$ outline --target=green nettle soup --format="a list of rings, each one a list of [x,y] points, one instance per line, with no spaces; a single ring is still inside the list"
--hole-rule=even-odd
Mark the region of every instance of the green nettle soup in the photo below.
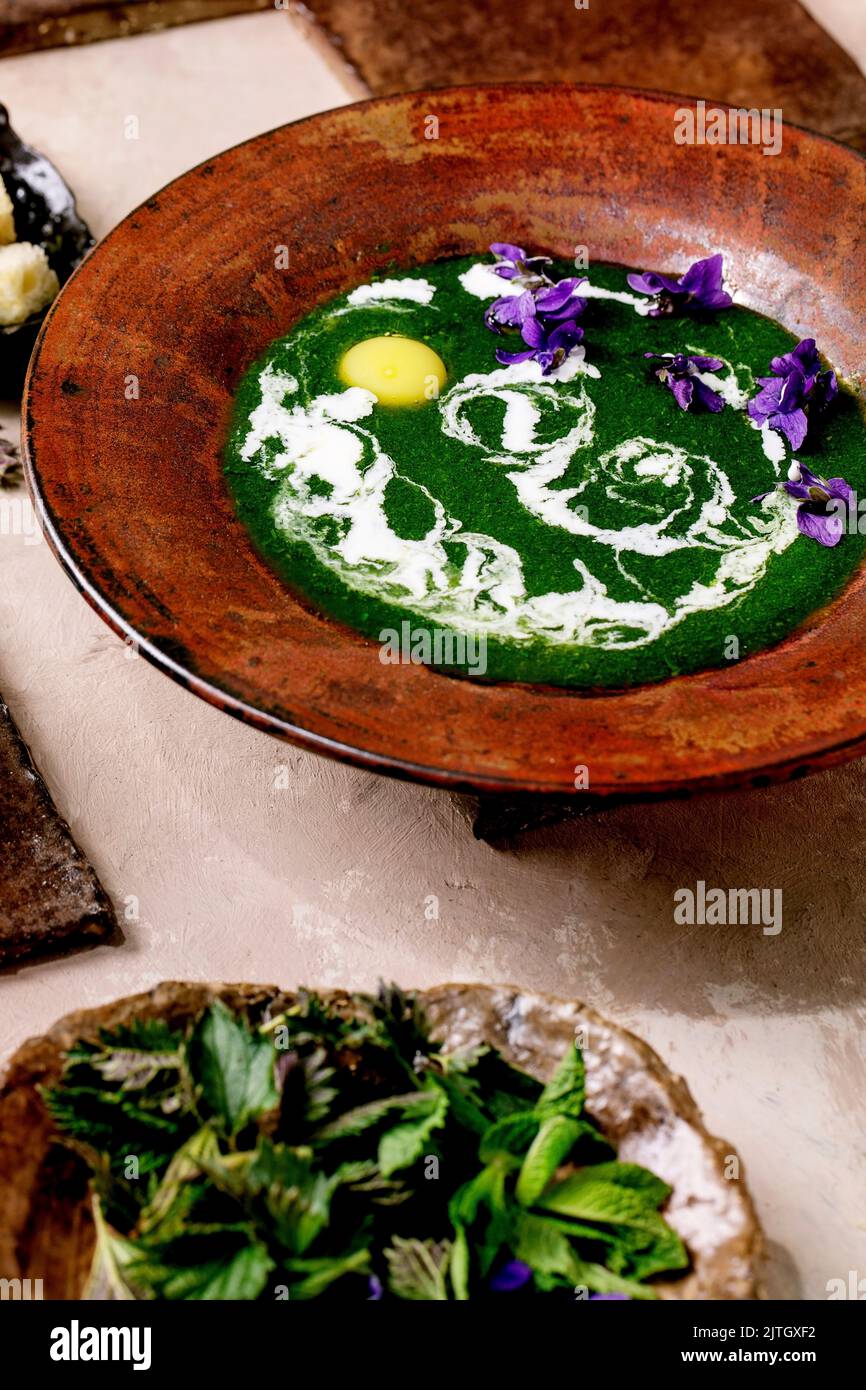
[[[360,287],[306,316],[247,373],[239,387],[226,473],[240,515],[265,558],[311,604],[394,650],[395,633],[404,660],[411,650],[465,675],[582,687],[631,685],[725,663],[778,641],[837,592],[863,556],[864,539],[854,526],[833,546],[818,544],[798,527],[799,501],[782,487],[794,458],[822,478],[844,478],[858,494],[864,486],[866,430],[855,396],[842,389],[797,451],[782,434],[747,413],[773,358],[790,353],[796,340],[778,324],[739,306],[712,314],[648,315],[649,299],[629,289],[624,268],[594,265],[577,292],[588,300],[578,320],[584,337],[556,361],[497,362],[496,351],[527,348],[519,332],[492,333],[484,314],[497,297],[521,291],[494,273],[491,260],[444,260]],[[683,409],[647,352],[719,358],[699,379],[725,404]],[[551,281],[576,274],[570,264],[545,266]]]

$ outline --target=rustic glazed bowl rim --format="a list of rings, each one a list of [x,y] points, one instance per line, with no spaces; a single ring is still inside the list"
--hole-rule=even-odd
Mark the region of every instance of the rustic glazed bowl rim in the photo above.
[[[114,599],[80,565],[46,501],[35,454],[32,402],[47,339],[68,295],[98,256],[142,212],[172,190],[231,155],[263,147],[277,136],[354,113],[409,105],[421,98],[445,103],[487,95],[516,100],[556,96],[591,99],[595,94],[630,99],[662,109],[699,100],[681,93],[668,93],[614,85],[529,82],[517,84],[473,84],[366,99],[305,117],[239,143],[197,164],[139,204],[88,253],[69,279],[42,324],[28,373],[22,410],[26,470],[31,494],[50,546],[82,594],[117,633],[133,642],[143,656],[196,694],[250,724],[315,750],[380,772],[446,786],[454,790],[573,794],[573,789],[560,773],[551,779],[527,768],[511,774],[474,765],[471,750],[455,765],[444,766],[432,759],[418,760],[390,750],[364,746],[286,718],[189,669],[123,615]],[[866,706],[855,729],[838,738],[806,738],[780,754],[768,749],[765,757],[752,755],[746,767],[723,767],[714,772],[697,771],[694,775],[602,777],[590,790],[597,795],[661,796],[701,789],[763,784],[847,760],[866,751]],[[527,702],[541,692],[552,702],[568,701],[578,709],[589,699],[614,703],[639,691],[661,692],[684,683],[696,684],[715,673],[702,671],[690,676],[677,676],[653,686],[585,692],[534,686],[478,686],[478,692],[498,690],[522,695]],[[788,121],[784,127],[808,141],[826,145],[857,165],[866,166],[865,158],[844,143]],[[796,633],[775,646],[741,662],[741,669],[771,659],[797,637]],[[332,624],[334,640],[361,641],[351,630]],[[738,110],[729,103],[712,100],[713,108]],[[448,678],[427,673],[440,682]]]

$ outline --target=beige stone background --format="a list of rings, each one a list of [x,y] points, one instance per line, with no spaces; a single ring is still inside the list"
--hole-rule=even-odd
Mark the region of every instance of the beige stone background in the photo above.
[[[380,975],[421,987],[447,978],[507,982],[588,1000],[646,1037],[687,1078],[712,1128],[738,1146],[771,1245],[769,1292],[782,1298],[825,1298],[827,1279],[866,1274],[864,971],[866,766],[861,762],[790,787],[611,812],[598,819],[529,835],[504,853],[473,840],[466,807],[446,795],[337,765],[278,743],[203,704],[126,650],[75,591],[44,544],[15,524],[8,498],[0,506],[0,685],[54,795],[124,918],[122,943],[0,976],[0,1056],[68,1010],[147,988],[162,977],[373,986]],[[353,82],[283,13],[241,17],[134,39],[0,60],[0,94],[22,134],[54,159],[78,193],[82,213],[99,235],[164,182],[216,151],[272,126],[354,98]],[[673,921],[673,891],[702,879],[712,886],[782,888],[785,926],[777,937],[749,927],[677,927]],[[861,0],[812,0],[816,16],[866,66],[866,7]],[[140,120],[140,140],[124,139],[124,117]],[[438,898],[438,920],[424,917],[427,895]]]

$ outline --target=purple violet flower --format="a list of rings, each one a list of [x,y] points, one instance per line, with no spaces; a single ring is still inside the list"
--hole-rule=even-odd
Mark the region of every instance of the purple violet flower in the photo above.
[[[543,375],[548,375],[568,356],[571,351],[583,339],[583,330],[572,320],[561,323],[554,323],[550,328],[538,317],[527,317],[521,326],[521,336],[528,347],[524,350],[512,353],[497,348],[495,357],[502,365],[511,365],[532,359],[540,364]]]
[[[586,277],[574,277],[561,280],[542,289],[535,294],[535,306],[537,316],[547,320],[562,322],[579,316],[587,308],[587,300],[579,295],[578,288],[586,281]]]
[[[535,315],[535,297],[529,289],[520,294],[504,296],[493,301],[485,312],[485,325],[494,332],[500,332],[504,329],[520,330],[525,319]]]
[[[856,494],[844,478],[822,479],[803,464],[795,461],[790,466],[788,480],[770,491],[780,490],[801,501],[797,511],[797,522],[800,532],[826,547],[834,547],[840,540],[845,528],[839,503],[843,503],[846,510],[854,505]],[[766,492],[752,499],[753,503],[763,501],[770,493]]]
[[[492,1275],[488,1283],[489,1289],[494,1292],[514,1292],[523,1287],[532,1279],[532,1269],[522,1261],[515,1259],[508,1262]]]
[[[381,1280],[375,1274],[368,1276],[368,1301],[378,1301],[382,1299],[384,1291]]]
[[[833,370],[823,371],[814,339],[808,338],[800,342],[790,353],[771,359],[770,368],[774,375],[757,379],[762,388],[748,405],[748,415],[760,426],[766,424],[786,437],[793,451],[799,450],[805,441],[811,417],[828,405],[838,393],[838,383]]]
[[[534,291],[526,290],[520,295],[504,296],[492,302],[485,314],[486,327],[498,333],[502,328],[519,330],[527,318],[534,316],[555,322],[560,322],[577,317],[585,310],[588,302],[577,293],[577,288],[585,281],[585,277],[565,279],[555,284],[542,282],[542,287]]]
[[[568,277],[554,284],[538,266],[550,263],[547,257],[528,258],[523,248],[507,243],[493,243],[489,249],[501,259],[493,268],[496,273],[521,287],[522,293],[498,297],[485,311],[485,325],[495,333],[518,332],[528,347],[516,352],[496,351],[497,360],[504,365],[511,365],[531,359],[538,361],[545,376],[558,366],[583,337],[583,330],[576,325],[575,318],[585,310],[587,302],[578,292],[587,277]]]
[[[723,397],[701,380],[698,374],[703,371],[717,371],[724,365],[721,360],[710,357],[681,354],[656,354],[647,351],[643,357],[661,361],[664,365],[654,370],[654,374],[673,394],[678,406],[683,410],[688,410],[691,405],[698,403],[714,413],[721,412],[725,403]]]
[[[527,287],[544,284],[546,280],[544,272],[536,268],[550,263],[550,258],[541,256],[528,257],[524,249],[512,243],[490,243],[490,251],[498,258],[497,263],[493,268],[495,273],[504,279],[521,282]]]
[[[594,1293],[589,1295],[589,1301],[596,1301],[603,1300],[608,1301],[612,1300],[623,1301],[631,1301],[629,1295],[619,1292],[608,1292],[604,1293]]]
[[[685,309],[693,311],[710,312],[731,307],[733,300],[723,287],[723,256],[719,255],[695,262],[680,279],[649,272],[628,275],[628,283],[634,291],[654,297],[655,303],[648,313],[654,317],[671,314]]]

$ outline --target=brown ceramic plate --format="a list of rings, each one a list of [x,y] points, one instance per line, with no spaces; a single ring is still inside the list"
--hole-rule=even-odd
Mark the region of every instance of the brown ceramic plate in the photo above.
[[[680,147],[673,141],[675,98],[613,88],[510,86],[454,89],[360,103],[276,130],[226,152],[171,184],[123,221],[84,263],[56,302],[34,355],[23,409],[29,476],[52,546],[87,598],[116,630],[135,639],[143,653],[202,697],[273,733],[375,769],[478,791],[573,792],[575,764],[588,765],[592,793],[648,794],[767,782],[866,752],[866,609],[862,570],[838,599],[781,645],[734,666],[616,693],[582,694],[542,687],[489,686],[445,677],[423,667],[382,665],[376,645],[304,607],[258,557],[235,514],[222,478],[221,457],[234,386],[253,358],[314,306],[396,261],[407,267],[443,255],[481,252],[500,236],[564,256],[585,243],[593,258],[677,272],[697,257],[721,251],[746,304],[816,338],[839,371],[860,380],[866,373],[866,260],[861,252],[866,163],[850,150],[791,126],[777,158],[745,145]],[[289,271],[274,269],[278,246],[289,246]],[[425,139],[429,114],[438,117],[438,139]],[[136,377],[139,399],[126,399]]]
[[[761,1294],[760,1265],[764,1242],[735,1151],[726,1142],[709,1135],[685,1083],[671,1073],[649,1046],[582,1004],[553,999],[502,986],[445,985],[419,993],[436,1038],[453,1050],[486,1042],[499,1048],[509,1061],[545,1081],[580,1030],[587,1070],[587,1108],[622,1159],[649,1167],[673,1188],[664,1213],[687,1245],[693,1266],[684,1278],[659,1286],[660,1297],[671,1299],[754,1299]],[[260,1015],[268,1005],[287,1006],[294,998],[269,986],[166,983],[148,992],[61,1019],[48,1034],[25,1043],[11,1060],[0,1083],[0,1279],[42,1279],[46,1298],[80,1298],[94,1249],[85,1164],[58,1143],[38,1088],[56,1083],[64,1054],[77,1040],[97,1038],[99,1030],[128,1024],[133,1018],[162,1018],[180,1027],[218,995],[232,1007]]]

